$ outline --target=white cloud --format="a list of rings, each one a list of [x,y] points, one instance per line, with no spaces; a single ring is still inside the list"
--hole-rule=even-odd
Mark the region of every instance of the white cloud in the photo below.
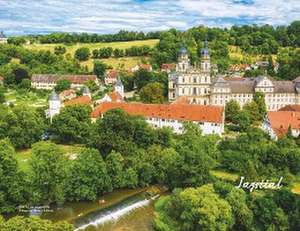
[[[300,0],[251,0],[252,3],[246,4],[232,0],[166,0],[162,1],[156,0],[139,1],[135,0],[42,0],[39,1],[33,0],[22,1],[24,0],[0,0],[0,29],[10,33],[36,33],[56,31],[60,31],[112,33],[122,29],[142,31],[163,30],[173,27],[182,30],[196,25],[203,24],[210,26],[229,26],[233,24],[253,23],[262,24],[268,23],[274,25],[283,24],[287,24],[294,20],[300,19]]]

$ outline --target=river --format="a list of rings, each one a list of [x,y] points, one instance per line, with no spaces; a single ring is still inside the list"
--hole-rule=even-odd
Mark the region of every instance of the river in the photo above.
[[[153,231],[152,225],[154,213],[154,202],[162,192],[161,188],[155,187],[149,187],[151,188],[135,189],[130,189],[118,190],[100,197],[96,202],[68,202],[60,207],[51,207],[51,211],[40,214],[41,218],[48,219],[54,221],[60,221],[64,220],[74,224],[75,230],[78,231],[139,231]]]

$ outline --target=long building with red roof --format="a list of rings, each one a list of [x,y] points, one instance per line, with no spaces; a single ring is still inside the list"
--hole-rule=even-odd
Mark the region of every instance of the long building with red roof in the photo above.
[[[184,104],[173,104],[169,105],[163,104],[151,104],[115,102],[104,102],[94,109],[94,110],[91,114],[91,116],[94,120],[98,118],[103,116],[107,111],[114,109],[121,109],[131,115],[136,115],[145,117],[146,121],[154,127],[157,128],[168,127],[172,128],[175,133],[182,133],[183,127],[183,122],[193,122],[199,125],[205,135],[210,134],[216,134],[221,135],[224,130],[224,111],[223,107],[213,106],[196,105]]]
[[[277,111],[275,112],[268,112],[264,121],[262,127],[271,137],[271,138],[276,139],[283,136],[287,133],[290,128],[292,133],[293,137],[298,137],[300,133],[300,112],[290,111]]]

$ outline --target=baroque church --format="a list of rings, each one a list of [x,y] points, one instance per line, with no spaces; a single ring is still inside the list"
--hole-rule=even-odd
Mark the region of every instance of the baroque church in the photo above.
[[[185,102],[191,104],[210,105],[225,106],[227,102],[233,99],[237,101],[242,108],[247,103],[251,102],[256,92],[264,92],[266,104],[268,111],[275,111],[287,105],[300,104],[300,77],[299,77],[292,81],[277,81],[266,75],[253,78],[231,77],[224,77],[220,75],[215,76],[211,70],[210,54],[207,41],[205,41],[205,47],[201,51],[201,63],[200,67],[191,65],[188,52],[186,48],[182,48],[179,52],[178,62],[176,66],[176,71],[170,73],[168,86],[169,90],[168,95],[170,101],[183,101],[182,98],[185,98]]]

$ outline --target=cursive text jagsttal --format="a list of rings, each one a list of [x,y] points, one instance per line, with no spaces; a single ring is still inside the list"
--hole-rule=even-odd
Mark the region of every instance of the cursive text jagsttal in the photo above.
[[[245,177],[242,176],[241,178],[238,186],[235,187],[238,188],[242,188],[247,189],[251,192],[252,192],[257,189],[279,189],[282,187],[281,182],[282,184],[283,177],[279,177],[281,178],[277,181],[279,182],[272,182],[268,180],[263,180],[259,182],[249,182],[245,181]]]

